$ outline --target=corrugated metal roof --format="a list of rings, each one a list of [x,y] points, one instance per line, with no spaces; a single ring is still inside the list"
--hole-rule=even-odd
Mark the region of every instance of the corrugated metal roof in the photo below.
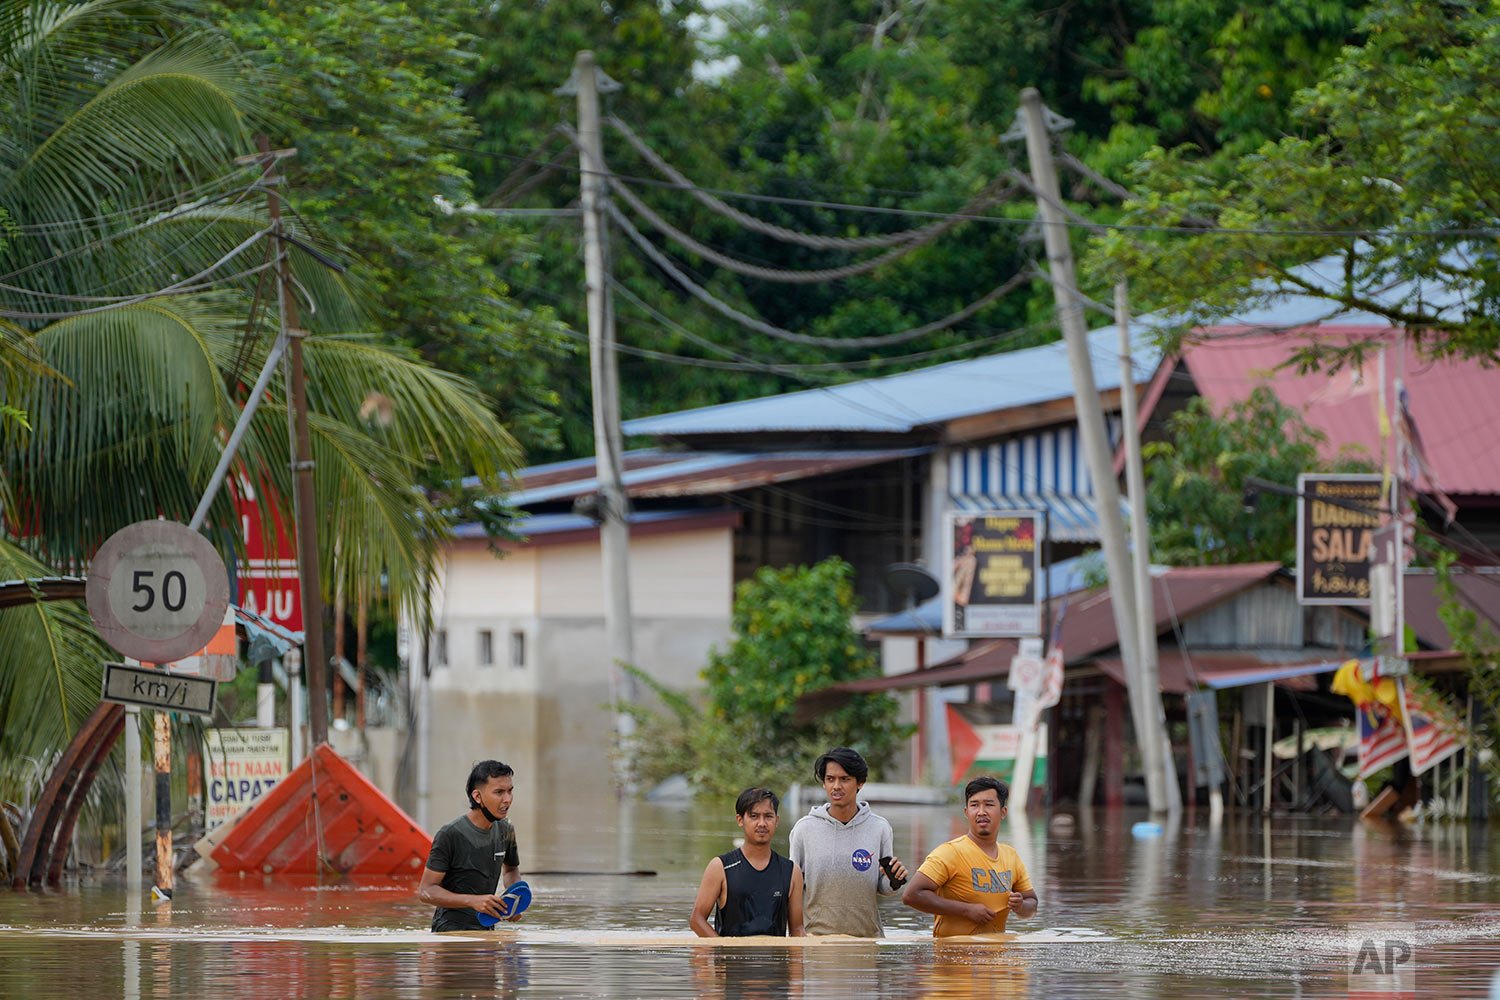
[[[1159,688],[1164,693],[1182,694],[1202,686],[1214,689],[1224,689],[1271,681],[1292,690],[1311,691],[1316,689],[1315,675],[1335,671],[1346,659],[1315,658],[1288,666],[1280,657],[1268,657],[1252,651],[1238,652],[1190,653],[1186,656],[1178,649],[1162,649],[1159,655]],[[1123,662],[1117,657],[1104,657],[1094,661],[1100,671],[1122,685],[1126,683]]]
[[[1382,465],[1378,415],[1380,398],[1377,362],[1372,353],[1361,368],[1347,368],[1335,373],[1298,374],[1295,370],[1277,368],[1313,338],[1388,335],[1389,327],[1371,327],[1357,330],[1321,331],[1311,334],[1253,334],[1220,328],[1212,339],[1183,346],[1183,356],[1198,391],[1217,412],[1246,398],[1256,386],[1268,382],[1283,403],[1302,412],[1308,423],[1328,436],[1323,452],[1330,460],[1348,447],[1377,466]],[[1500,368],[1484,368],[1476,361],[1449,359],[1428,362],[1420,359],[1407,341],[1403,371],[1413,418],[1439,487],[1450,494],[1500,494],[1500,379]],[[1401,368],[1393,356],[1387,363],[1389,373]]]
[[[1241,565],[1170,568],[1152,577],[1158,634],[1171,628],[1173,615],[1182,620],[1256,585],[1282,571],[1277,561]],[[1019,643],[1014,638],[999,638],[972,643],[966,651],[923,671],[845,682],[800,698],[809,705],[824,705],[847,694],[912,687],[981,682],[1006,676]],[[1067,663],[1091,659],[1118,646],[1109,590],[1071,594],[1063,624],[1061,643]]]
[[[661,436],[770,432],[908,433],[922,427],[979,414],[1074,396],[1066,346],[1060,342],[868,380],[625,421],[625,433]],[[1118,330],[1112,325],[1088,334],[1099,391],[1120,388]],[[1133,324],[1133,360],[1138,383],[1148,382],[1162,355],[1149,336],[1154,322],[1145,317]]]
[[[598,532],[598,523],[581,514],[565,513],[551,513],[522,517],[511,526],[515,533],[530,541],[570,534]],[[632,511],[627,521],[632,530],[656,526],[691,527],[693,522],[714,523],[741,517],[736,510],[715,509],[711,510],[692,510]],[[454,527],[453,538],[463,540],[480,540],[490,538],[484,527],[478,523],[467,523]]]
[[[1358,310],[1341,308],[1328,298],[1316,298],[1289,284],[1283,287],[1270,280],[1257,283],[1263,300],[1217,321],[1214,326],[1262,327],[1273,331],[1313,326],[1390,328],[1391,324],[1385,317]],[[1480,290],[1476,287],[1460,289],[1436,280],[1375,281],[1356,288],[1356,294],[1387,309],[1408,306],[1419,300],[1424,311],[1437,316],[1456,319],[1463,311],[1475,309],[1473,295]],[[1341,254],[1330,256],[1292,269],[1293,280],[1326,290],[1331,298],[1344,294],[1346,280],[1345,259]],[[1461,273],[1471,266],[1456,253],[1451,253],[1444,258],[1455,273]]]
[[[626,454],[622,479],[628,494],[636,499],[715,495],[771,484],[794,481],[925,454],[926,448],[761,452],[671,452],[651,449]],[[514,477],[518,488],[505,499],[516,508],[571,499],[598,491],[593,458],[523,470]]]
[[[1452,649],[1452,637],[1438,615],[1439,598],[1436,592],[1436,577],[1432,570],[1415,569],[1405,572],[1403,590],[1406,622],[1422,644],[1436,650]],[[1482,569],[1455,571],[1453,581],[1461,596],[1462,601],[1493,628],[1500,630],[1500,571]]]
[[[1056,343],[874,379],[629,420],[624,425],[625,432],[663,437],[764,432],[908,433],[916,429],[966,417],[1074,396],[1065,345]],[[1330,328],[1390,328],[1389,320],[1363,311],[1341,309],[1328,300],[1263,284],[1263,301],[1217,321],[1218,326],[1275,331],[1319,325]],[[1453,313],[1471,306],[1464,294],[1440,283],[1403,281],[1360,290],[1369,300],[1393,306],[1421,297],[1424,309]],[[1182,325],[1177,317],[1146,313],[1131,322],[1136,383],[1148,381],[1162,359],[1152,336],[1154,330]],[[1120,388],[1117,329],[1112,324],[1091,331],[1088,336],[1097,387],[1102,391]],[[1333,256],[1295,268],[1295,278],[1337,294],[1344,284],[1344,258]]]

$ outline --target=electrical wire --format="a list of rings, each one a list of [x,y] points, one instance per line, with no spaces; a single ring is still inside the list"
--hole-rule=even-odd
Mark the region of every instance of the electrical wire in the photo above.
[[[948,212],[873,205],[864,203],[761,194],[728,189],[677,184],[671,181],[608,170],[597,171],[573,165],[556,168],[569,174],[611,176],[635,186],[648,186],[691,193],[695,189],[724,199],[909,218],[952,219],[1004,226],[1031,226],[1035,219],[1017,219],[957,211]],[[1087,226],[1074,222],[1061,223],[1071,228],[1085,228],[1106,231],[1177,234],[1193,236],[1232,236],[1305,239],[1310,238],[1357,239],[1361,238],[1432,237],[1447,239],[1458,237],[1492,237],[1500,234],[1500,226],[1481,226],[1457,228],[1384,228],[1380,229],[1318,228],[1236,228],[1217,226],[1207,229],[1200,224],[1163,225],[1091,222]],[[496,157],[520,161],[527,158],[462,147],[444,146],[462,152],[470,152],[480,158]]]
[[[611,189],[656,229],[697,255],[734,273],[771,282],[789,284],[810,284],[831,282],[870,272],[921,249],[960,224],[962,220],[946,220],[930,228],[921,239],[905,242],[879,255],[856,263],[835,268],[804,270],[764,267],[748,263],[715,250],[669,223],[647,205],[627,186],[612,177],[609,182]]]
[[[633,243],[687,292],[726,317],[749,329],[793,343],[840,349],[879,347],[910,341],[950,327],[968,318],[1023,284],[1033,276],[1029,268],[1018,273],[980,298],[950,315],[922,326],[890,334],[866,337],[837,338],[821,337],[789,331],[757,319],[724,302],[692,280],[639,232],[616,207],[610,204],[606,210]]]
[[[209,281],[205,279],[269,233],[270,229],[263,229],[245,240],[210,266],[188,277],[158,290],[122,298],[104,305],[64,312],[40,312],[0,310],[0,317],[17,320],[54,321],[105,312],[161,297],[205,290],[260,273],[271,265],[266,263]]]
[[[956,216],[975,215],[986,207],[1007,197],[1013,184],[1008,178],[994,180],[949,219],[942,219],[930,226],[896,233],[853,237],[831,237],[804,233],[769,223],[739,211],[695,184],[659,155],[618,117],[609,115],[606,121],[652,166],[675,183],[687,190],[706,207],[748,229],[781,241],[793,243],[815,249],[855,250],[885,248],[929,239],[928,233],[933,230],[941,232],[965,220]]]

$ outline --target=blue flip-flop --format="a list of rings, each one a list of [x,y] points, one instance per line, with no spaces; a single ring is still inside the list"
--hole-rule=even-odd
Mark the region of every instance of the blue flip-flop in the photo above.
[[[528,884],[523,880],[515,883],[509,887],[501,897],[502,902],[506,906],[505,919],[521,914],[530,906],[532,898],[532,893]],[[494,926],[502,919],[480,911],[477,915],[480,925],[487,928]]]

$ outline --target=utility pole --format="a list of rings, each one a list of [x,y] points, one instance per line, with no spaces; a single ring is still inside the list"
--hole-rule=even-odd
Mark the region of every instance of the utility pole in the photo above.
[[[1127,283],[1123,279],[1115,285],[1114,304],[1120,342],[1122,435],[1124,443],[1127,492],[1131,505],[1131,535],[1141,676],[1143,688],[1148,692],[1160,691],[1159,658],[1153,590],[1150,575],[1150,539],[1133,365]],[[1160,742],[1168,812],[1176,814],[1182,807],[1182,797],[1166,727],[1164,709],[1158,696],[1152,696],[1150,705],[1158,714],[1157,736]],[[1220,794],[1215,787],[1210,794]]]
[[[1044,108],[1039,91],[1028,87],[1021,93],[1021,115],[1033,182],[1038,193],[1038,206],[1059,321],[1068,353],[1073,380],[1079,430],[1088,462],[1110,583],[1113,612],[1128,683],[1128,691],[1142,756],[1150,808],[1153,813],[1167,812],[1168,802],[1163,779],[1162,741],[1156,732],[1160,722],[1159,688],[1147,690],[1140,668],[1137,614],[1132,574],[1119,505],[1119,492],[1111,460],[1102,406],[1094,377],[1081,299],[1078,295],[1072,253],[1066,227]]]
[[[557,93],[576,95],[588,326],[598,502],[594,517],[599,525],[604,581],[606,639],[611,696],[617,700],[634,701],[634,684],[622,668],[634,662],[629,576],[628,497],[622,484],[620,419],[612,308],[605,234],[605,171],[598,94],[618,90],[620,85],[598,69],[592,51],[578,51],[571,79]],[[631,734],[631,718],[623,712],[615,713],[616,736],[622,740]]]
[[[279,160],[295,155],[296,149],[270,150],[267,136],[260,135],[258,145],[265,174],[261,182],[267,187],[268,208],[277,261],[279,319],[284,335],[288,338],[289,394],[294,426],[294,452],[293,471],[300,591],[304,625],[304,659],[308,688],[308,710],[311,747],[315,747],[328,741],[327,661],[323,645],[323,607],[321,597],[317,519],[302,343],[307,334],[300,326],[296,295],[291,281],[287,244],[283,237],[278,167]]]

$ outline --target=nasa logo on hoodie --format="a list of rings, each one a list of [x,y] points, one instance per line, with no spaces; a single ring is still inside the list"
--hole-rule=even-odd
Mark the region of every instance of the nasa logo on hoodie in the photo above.
[[[862,849],[855,850],[851,857],[851,862],[854,869],[860,872],[866,872],[872,867],[873,861],[873,856],[868,850]]]

